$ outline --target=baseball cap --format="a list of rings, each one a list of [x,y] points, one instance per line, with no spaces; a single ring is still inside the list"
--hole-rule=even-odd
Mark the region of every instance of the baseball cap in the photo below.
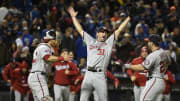
[[[97,32],[104,32],[108,33],[109,32],[107,28],[103,26],[101,27],[99,27]]]

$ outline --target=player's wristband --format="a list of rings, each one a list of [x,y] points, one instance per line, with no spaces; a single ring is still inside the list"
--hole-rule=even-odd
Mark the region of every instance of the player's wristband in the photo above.
[[[63,61],[64,59],[64,57],[60,56],[58,58],[59,61]]]

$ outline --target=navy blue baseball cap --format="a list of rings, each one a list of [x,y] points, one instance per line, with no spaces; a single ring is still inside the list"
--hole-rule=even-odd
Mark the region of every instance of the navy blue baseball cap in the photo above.
[[[108,33],[109,32],[107,28],[103,26],[102,26],[98,28],[97,32],[104,32]]]

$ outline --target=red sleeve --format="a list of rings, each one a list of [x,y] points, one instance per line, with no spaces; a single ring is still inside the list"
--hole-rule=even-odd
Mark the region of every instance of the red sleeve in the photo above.
[[[138,58],[136,58],[132,60],[131,64],[134,65],[139,64],[138,60],[140,59]],[[134,75],[134,74],[133,70],[129,69],[126,70],[128,71],[126,71],[130,77]]]
[[[115,80],[115,76],[108,70],[105,72],[107,73],[107,77],[111,78],[109,79]]]
[[[128,69],[127,72],[130,77],[134,75],[132,70],[130,69]]]
[[[76,78],[82,81],[84,79],[84,75],[81,75]]]
[[[171,84],[175,84],[176,82],[176,81],[173,74],[170,72],[166,73],[168,74],[168,79],[169,77],[168,82],[170,82]]]
[[[10,72],[10,68],[11,68],[9,64],[5,67],[5,68],[3,72],[3,79],[6,81],[11,79],[7,77],[9,76],[7,75],[11,75],[8,73]]]
[[[75,91],[75,93],[79,92],[81,88],[81,83],[79,83],[76,87],[74,91]]]
[[[50,56],[51,55],[46,55],[42,58],[46,61],[47,61]]]
[[[15,79],[19,79],[17,78],[16,77],[16,70],[17,72],[16,68],[15,70],[13,70],[12,74],[11,83],[12,87],[15,81]]]
[[[68,62],[68,63],[70,67],[68,70],[71,72],[67,75],[77,75],[81,72],[77,69],[79,68],[72,62]]]

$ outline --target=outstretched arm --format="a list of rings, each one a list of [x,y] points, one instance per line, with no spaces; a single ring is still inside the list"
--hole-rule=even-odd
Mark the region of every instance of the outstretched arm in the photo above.
[[[74,25],[76,29],[80,34],[83,38],[83,31],[82,27],[79,22],[77,18],[76,17],[78,13],[78,12],[73,9],[75,8],[70,7],[69,6],[68,11],[72,19]]]
[[[147,69],[141,65],[142,64],[134,65],[128,64],[124,64],[124,67],[127,69],[131,69],[135,71],[145,71]]]
[[[115,29],[115,39],[118,39],[118,37],[121,32],[126,26],[130,20],[130,17],[128,16],[119,27],[116,31]]]

